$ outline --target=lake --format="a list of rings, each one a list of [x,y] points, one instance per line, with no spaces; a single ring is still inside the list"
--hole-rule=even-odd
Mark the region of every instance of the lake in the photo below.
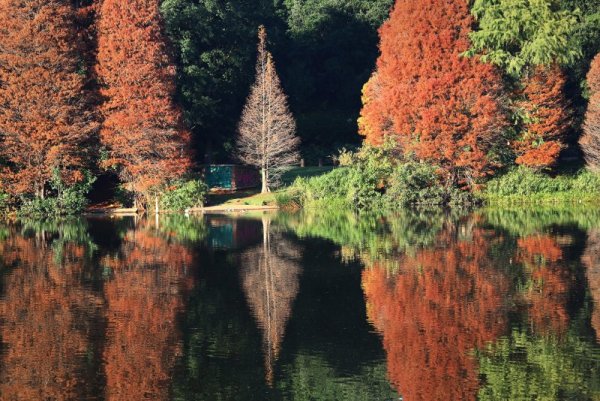
[[[600,401],[600,209],[581,207],[482,209],[474,212],[424,211],[399,213],[387,216],[317,211],[292,214],[260,214],[235,217],[217,215],[193,217],[179,216],[74,219],[54,222],[22,221],[0,225],[0,400],[400,400],[409,401],[512,400]]]

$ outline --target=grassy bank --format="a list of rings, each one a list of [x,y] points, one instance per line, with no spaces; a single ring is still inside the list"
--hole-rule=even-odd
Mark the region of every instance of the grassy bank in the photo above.
[[[577,203],[600,203],[600,174],[585,170],[553,176],[523,168],[517,168],[490,180],[486,184],[484,190],[477,194],[488,204],[493,205],[530,204]]]
[[[390,167],[381,167],[373,168],[373,164],[360,164],[336,169],[323,175],[306,178],[299,178],[292,184],[278,193],[276,199],[280,207],[293,209],[306,208],[321,208],[351,210],[357,209],[368,210],[390,210],[414,206],[434,206],[438,205],[465,206],[481,204],[496,205],[506,205],[592,203],[600,205],[600,174],[583,169],[575,172],[563,173],[555,176],[521,167],[501,173],[482,185],[473,193],[442,185],[434,167],[423,164],[409,162]]]

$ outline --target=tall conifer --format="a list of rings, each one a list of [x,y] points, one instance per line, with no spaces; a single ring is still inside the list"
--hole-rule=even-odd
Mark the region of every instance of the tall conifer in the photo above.
[[[448,1],[426,0],[411,1],[397,0],[389,19],[380,30],[380,55],[375,73],[364,89],[364,105],[359,123],[361,131],[369,143],[381,143],[385,134],[396,135],[407,156],[412,155],[417,159],[441,166],[450,182],[472,184],[479,178],[489,173],[496,163],[493,154],[494,146],[501,142],[506,122],[501,106],[502,82],[494,67],[463,56],[470,45],[468,36],[473,23],[467,0]]]
[[[54,175],[58,172],[62,181],[68,184],[83,179],[82,171],[89,159],[88,145],[97,128],[86,90],[86,73],[81,67],[84,63],[80,56],[82,51],[76,21],[76,9],[69,0],[0,0],[0,133],[2,141],[0,153],[8,165],[2,172],[2,189],[15,195],[28,194],[43,198]]]
[[[99,11],[98,30],[98,73],[102,86],[102,93],[105,98],[103,112],[105,120],[101,132],[101,140],[107,151],[103,165],[117,170],[122,180],[136,194],[136,198],[148,202],[148,196],[170,180],[180,177],[190,168],[189,147],[189,133],[183,128],[181,112],[174,102],[175,89],[175,70],[163,30],[163,24],[159,9],[159,0],[104,0]]]

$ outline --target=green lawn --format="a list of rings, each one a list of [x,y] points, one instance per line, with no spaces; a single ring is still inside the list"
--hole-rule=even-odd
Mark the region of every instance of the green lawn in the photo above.
[[[227,193],[209,194],[207,200],[206,206],[216,206],[223,205],[236,206],[240,205],[249,206],[270,206],[275,204],[275,193],[260,194],[260,188],[253,188],[255,189],[242,190],[231,193]],[[334,167],[328,166],[326,167],[301,167],[295,168],[285,173],[282,178],[283,184],[285,186],[291,185],[297,177],[312,177],[324,174],[332,170]]]
[[[334,167],[330,166],[326,166],[320,167],[315,166],[313,167],[299,167],[292,169],[285,173],[282,177],[283,185],[288,186],[292,184],[296,178],[301,177],[307,178],[321,175],[332,171]]]

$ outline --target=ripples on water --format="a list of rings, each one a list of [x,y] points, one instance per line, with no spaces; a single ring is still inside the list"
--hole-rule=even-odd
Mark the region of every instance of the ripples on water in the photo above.
[[[95,219],[52,222],[22,222],[0,225],[0,400],[399,400],[411,401],[474,400],[600,400],[600,209],[491,210],[462,215],[436,211],[380,216],[322,213],[260,215],[238,218],[215,216],[192,218],[171,215],[158,219]]]

